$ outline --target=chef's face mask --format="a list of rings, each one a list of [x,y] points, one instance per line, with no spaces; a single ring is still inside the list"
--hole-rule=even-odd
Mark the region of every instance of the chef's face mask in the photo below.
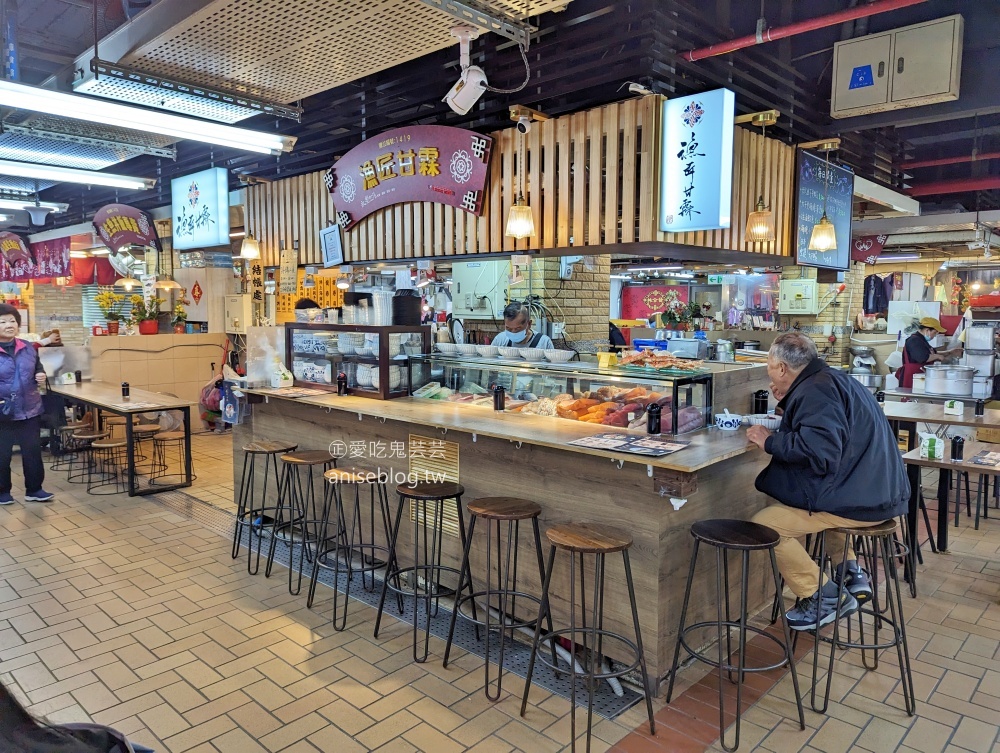
[[[515,343],[520,343],[524,341],[527,333],[525,329],[518,332],[512,332],[508,330],[507,332],[510,342]]]

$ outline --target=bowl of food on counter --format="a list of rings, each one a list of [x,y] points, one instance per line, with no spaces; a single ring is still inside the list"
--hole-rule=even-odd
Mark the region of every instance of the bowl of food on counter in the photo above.
[[[746,422],[750,425],[759,425],[771,431],[777,430],[781,422],[781,417],[773,414],[754,414],[746,416]]]
[[[715,426],[722,431],[734,431],[739,429],[743,422],[743,416],[726,412],[724,413],[715,414]]]

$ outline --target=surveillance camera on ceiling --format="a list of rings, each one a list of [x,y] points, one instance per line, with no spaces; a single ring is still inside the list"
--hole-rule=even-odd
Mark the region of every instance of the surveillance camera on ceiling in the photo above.
[[[522,116],[518,118],[516,127],[519,133],[526,134],[530,132],[532,122],[530,117],[526,116]]]
[[[459,79],[443,99],[456,114],[466,115],[486,91],[487,79],[485,72],[477,66],[469,66],[463,70]]]

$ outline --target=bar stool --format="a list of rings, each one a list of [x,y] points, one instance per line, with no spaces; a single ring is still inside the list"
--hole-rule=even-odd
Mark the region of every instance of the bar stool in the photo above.
[[[128,420],[125,416],[113,415],[106,415],[102,414],[102,418],[101,423],[103,428],[107,429],[110,433],[110,437],[114,439],[124,439],[126,435],[125,428]],[[137,417],[132,417],[133,426],[137,423]]]
[[[819,713],[825,713],[829,703],[834,661],[837,649],[857,648],[861,650],[863,667],[870,670],[878,669],[878,652],[884,649],[896,647],[906,713],[912,717],[915,713],[915,696],[903,615],[901,591],[896,560],[908,556],[908,551],[899,551],[898,524],[894,519],[876,525],[829,529],[835,533],[843,534],[845,538],[844,551],[838,553],[844,561],[853,538],[858,556],[867,560],[868,570],[872,577],[872,599],[870,603],[861,603],[857,612],[847,618],[847,639],[841,637],[840,619],[835,621],[831,635],[823,635],[816,631],[809,631],[816,639],[813,662],[812,685],[810,697],[812,708]],[[816,698],[820,643],[830,643],[830,651],[823,705],[817,709]],[[819,557],[820,567],[819,588],[823,587],[824,572],[832,579],[832,561],[826,549],[826,531],[819,533]],[[877,579],[880,564],[886,580],[885,596],[888,606],[889,617],[885,616],[879,604],[879,589]],[[892,634],[890,639],[880,642],[879,632],[882,625],[888,625]],[[864,619],[867,615],[872,619],[871,640],[866,639]],[[852,620],[856,615],[858,622],[858,640],[852,640]],[[841,578],[838,590],[838,604],[843,597],[845,586]],[[865,655],[870,650],[874,660],[870,665]]]
[[[429,655],[431,617],[436,616],[443,591],[439,583],[442,573],[460,574],[458,569],[441,565],[444,502],[454,500],[457,512],[461,547],[465,550],[466,540],[463,510],[461,499],[465,487],[455,482],[418,482],[414,484],[399,484],[396,490],[399,496],[396,518],[393,524],[387,564],[374,629],[374,637],[378,637],[386,596],[389,590],[401,596],[412,596],[414,600],[413,625],[413,658],[416,663],[424,663]],[[415,506],[413,532],[413,566],[399,567],[397,541],[406,500],[412,500]],[[424,607],[424,642],[422,656],[418,652],[418,625],[421,603]],[[401,582],[404,574],[412,580],[412,589],[402,591]],[[428,518],[428,502],[432,507],[432,518]],[[468,581],[469,594],[473,592],[471,577]],[[423,525],[422,547],[420,532]],[[424,583],[421,594],[421,579]]]
[[[117,439],[110,436],[106,439],[94,440],[90,445],[93,462],[88,465],[87,488],[88,494],[99,495],[107,495],[127,492],[127,443],[123,438]]]
[[[758,673],[789,666],[799,717],[800,729],[805,730],[804,714],[792,649],[790,632],[784,610],[779,610],[784,642],[764,630],[747,624],[749,557],[751,551],[768,551],[776,593],[781,594],[781,584],[774,551],[780,540],[779,534],[771,528],[748,521],[723,519],[696,522],[690,530],[694,543],[666,699],[670,703],[682,648],[692,657],[718,669],[719,682],[720,744],[726,751],[735,751],[739,745],[742,705],[742,689],[745,673]],[[716,549],[716,591],[717,619],[685,625],[699,549],[703,543]],[[746,667],[746,639],[748,631],[765,637],[779,646],[784,655],[777,663],[765,666]],[[725,674],[732,680],[734,670],[737,678],[735,736],[732,748],[726,745],[724,734],[726,728],[724,698]],[[715,625],[717,633],[717,659],[712,659],[692,648],[687,639],[687,633]],[[729,582],[729,551],[741,552],[740,612],[738,620],[734,620],[731,608]],[[736,666],[730,664],[732,653],[731,628],[738,628],[738,662]]]
[[[577,635],[579,631],[587,657],[584,661],[586,671],[581,673],[575,660],[570,663],[571,687],[571,749],[576,750],[576,715],[577,677],[585,677],[588,691],[587,735],[586,750],[590,749],[596,681],[620,677],[640,669],[651,734],[656,734],[651,700],[652,692],[647,673],[628,551],[634,541],[629,534],[611,527],[587,523],[569,523],[550,527],[546,532],[550,547],[520,712],[524,717],[536,659],[557,672],[564,671],[538,652],[543,616],[550,615],[550,589],[557,550],[568,552],[570,565],[569,627],[550,631],[547,637],[554,646],[557,636],[567,636],[574,652],[577,645]],[[603,628],[605,593],[605,556],[618,552],[622,554],[636,642]],[[636,657],[626,668],[603,672],[603,647],[605,639],[620,642]],[[590,627],[587,626],[584,556],[588,554],[595,555],[593,605]],[[577,595],[576,590],[578,558],[582,625],[578,628],[576,622]],[[591,649],[587,653],[588,635]]]
[[[529,500],[506,497],[476,499],[466,506],[470,516],[455,602],[452,612],[444,655],[443,666],[447,668],[457,620],[463,604],[471,602],[472,616],[460,615],[476,625],[477,639],[480,625],[485,628],[485,693],[488,699],[498,701],[501,695],[504,658],[508,633],[518,628],[535,627],[535,619],[516,619],[516,599],[521,599],[540,605],[540,597],[517,591],[517,567],[520,521],[531,521],[540,584],[545,582],[544,562],[538,520],[542,507]],[[473,544],[475,527],[479,517],[486,521],[486,573],[485,589],[469,595],[462,596],[465,579],[470,576],[469,556]],[[491,636],[494,631],[499,632],[498,671],[495,686],[495,693],[491,695],[490,666]],[[485,600],[485,620],[477,619],[476,598]],[[506,524],[506,556],[501,545],[501,533],[504,521]],[[546,612],[547,628],[550,633],[553,629],[551,615]],[[494,525],[495,523],[496,553],[495,561],[493,555]],[[492,574],[495,568],[497,575],[497,586],[493,587]],[[552,650],[553,664],[556,660],[554,644]],[[494,610],[499,617],[493,621]]]
[[[185,476],[184,472],[171,473],[170,450],[174,451],[173,455],[177,462],[177,465],[182,471],[185,465],[184,450],[186,434],[182,431],[175,431],[161,432],[152,434],[153,451],[150,465],[151,473],[149,486],[156,486],[159,479],[161,483],[164,478],[183,480]],[[197,478],[192,469],[192,480]],[[167,484],[175,482],[168,480]]]
[[[68,470],[75,458],[77,448],[82,444],[73,439],[74,432],[81,432],[91,427],[91,421],[81,421],[66,424],[57,428],[59,436],[62,453],[54,458],[49,470],[56,471]]]
[[[305,558],[313,559],[308,550],[310,545],[317,545],[322,537],[320,525],[325,515],[316,500],[314,467],[321,466],[323,474],[336,466],[336,460],[328,451],[293,451],[281,455],[282,474],[264,577],[270,577],[273,565],[279,531],[286,530],[289,549],[288,583],[289,593],[296,596],[300,593]],[[300,558],[297,585],[293,588],[292,582],[294,569],[296,524],[301,532]],[[300,472],[301,467],[307,469],[306,479]]]
[[[333,568],[334,584],[332,622],[335,632],[345,630],[351,583],[355,572],[361,572],[362,588],[371,594],[375,588],[375,572],[387,564],[389,549],[388,545],[391,535],[391,513],[385,481],[373,472],[357,468],[326,470],[324,476],[328,484],[324,505],[324,516],[319,529],[323,534],[314,555],[307,607],[311,607],[314,600],[320,567]],[[365,528],[361,513],[361,486],[369,487],[368,538],[365,542]],[[377,496],[379,512],[381,519],[385,544],[377,544],[375,538],[376,516],[375,501]],[[354,507],[349,517],[345,505],[344,486],[354,486]],[[339,577],[341,570],[341,553],[347,575],[347,586],[344,590],[342,609],[340,603]],[[335,521],[334,530],[330,531],[331,516]],[[384,553],[385,559],[377,559],[377,553]],[[402,607],[401,597],[396,597],[401,611]],[[327,564],[332,554],[333,564]],[[348,516],[351,521],[348,532]],[[360,564],[354,562],[356,555]]]
[[[148,459],[144,447],[144,443],[148,443],[155,435],[161,431],[161,426],[156,423],[144,423],[133,421],[132,434],[133,441],[136,445],[135,450],[134,457],[137,462]],[[150,463],[150,478],[152,479],[157,470],[162,470],[157,464],[154,456]]]
[[[255,563],[253,556],[252,538],[248,537],[248,555],[247,568],[248,574],[255,575],[259,572],[261,549],[261,542],[265,526],[270,532],[274,523],[274,516],[267,513],[275,511],[277,502],[267,506],[268,484],[272,469],[275,486],[275,501],[279,498],[282,490],[277,461],[278,456],[297,449],[297,444],[269,441],[254,441],[242,446],[244,455],[234,532],[232,551],[232,559],[239,557],[239,548],[244,528],[248,528],[257,534],[257,550]],[[259,503],[254,491],[257,457],[263,458],[263,481]]]
[[[74,432],[71,436],[77,446],[68,468],[67,480],[72,483],[88,483],[90,474],[90,468],[93,461],[92,454],[92,442],[109,437],[109,431],[95,431],[85,427],[83,430]]]

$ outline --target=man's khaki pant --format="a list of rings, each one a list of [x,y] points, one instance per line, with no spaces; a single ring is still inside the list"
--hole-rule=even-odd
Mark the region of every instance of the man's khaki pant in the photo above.
[[[753,516],[752,521],[773,528],[782,538],[775,551],[778,568],[787,585],[798,598],[807,598],[816,592],[819,580],[819,569],[798,539],[807,535],[838,527],[854,528],[877,524],[877,522],[866,523],[823,512],[810,513],[806,510],[791,507],[778,503],[773,503]],[[826,535],[826,552],[834,563],[839,563],[845,542],[845,535],[829,531]],[[857,559],[852,547],[847,552],[847,560]]]

